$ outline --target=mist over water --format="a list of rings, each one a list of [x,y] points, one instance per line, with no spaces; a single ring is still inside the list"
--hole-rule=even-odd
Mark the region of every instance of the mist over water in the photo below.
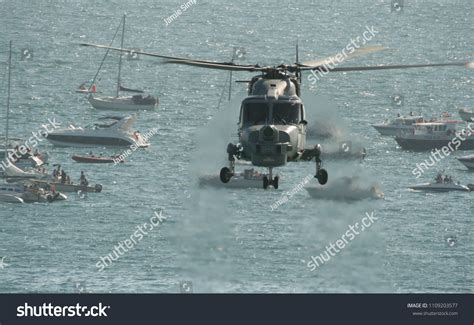
[[[325,159],[330,181],[358,175],[361,184],[379,183],[386,199],[349,202],[312,198],[304,188],[272,212],[272,205],[316,170],[314,162],[291,163],[275,170],[280,176],[279,190],[198,188],[198,176],[218,173],[227,163],[226,144],[235,142],[240,101],[246,96],[244,84],[233,84],[232,100],[216,108],[228,72],[167,64],[152,58],[141,57],[137,60],[124,60],[122,74],[124,86],[147,90],[161,99],[157,112],[140,112],[135,128],[143,132],[158,127],[158,134],[151,139],[151,148],[135,151],[125,164],[114,166],[80,166],[71,160],[71,154],[86,154],[90,150],[57,148],[42,143],[40,149],[49,151],[51,163],[60,163],[76,180],[83,168],[90,182],[103,184],[103,193],[82,197],[72,194],[67,202],[15,206],[0,204],[0,255],[9,266],[0,271],[0,292],[78,292],[78,283],[92,292],[180,292],[180,282],[191,281],[195,292],[472,292],[474,249],[472,231],[472,193],[425,194],[407,191],[407,186],[432,180],[438,170],[444,170],[462,183],[474,183],[474,177],[455,160],[456,153],[416,180],[411,171],[430,154],[402,151],[392,138],[381,137],[370,125],[412,111],[432,117],[446,110],[455,115],[460,107],[472,108],[472,71],[464,68],[342,73],[330,73],[313,85],[303,73],[302,94],[310,130],[336,130],[336,138],[309,137],[307,146],[321,143],[324,150],[337,151],[349,140],[353,148],[367,148],[367,158],[347,161]],[[392,49],[351,60],[347,65],[409,64],[473,59],[474,37],[472,30],[473,2],[407,1],[403,13],[391,13],[389,1],[314,1],[269,3],[255,1],[224,3],[216,1],[198,2],[166,27],[164,20],[177,6],[175,1],[40,2],[0,1],[0,103],[6,101],[5,64],[8,41],[13,40],[14,51],[12,77],[11,136],[26,136],[53,117],[67,125],[86,126],[111,113],[93,110],[85,97],[74,92],[78,85],[94,76],[105,52],[77,45],[82,42],[108,44],[123,14],[127,12],[126,46],[164,54],[227,62],[231,58],[234,45],[244,47],[246,54],[237,61],[244,64],[291,64],[295,59],[295,42],[299,41],[300,61],[314,60],[338,53],[352,37],[358,36],[369,25],[380,31],[370,45],[382,45]],[[134,232],[136,226],[148,221],[156,210],[169,218],[111,266],[99,273],[94,263]],[[306,265],[312,256],[319,255],[346,232],[348,228],[373,211],[379,219],[313,273]],[[117,55],[105,61],[99,89],[105,95],[113,95],[117,74]],[[21,60],[20,53],[25,48],[33,50],[33,60]],[[248,80],[253,74],[234,71],[234,80]],[[403,106],[393,105],[393,95],[402,95]],[[0,122],[4,120],[6,110],[0,109]],[[100,147],[97,152],[116,154]],[[318,186],[314,178],[306,186]],[[248,167],[236,165],[238,172]]]

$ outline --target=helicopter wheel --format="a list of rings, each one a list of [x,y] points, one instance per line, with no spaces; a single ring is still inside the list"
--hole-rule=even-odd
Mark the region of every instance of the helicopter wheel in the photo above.
[[[320,169],[317,173],[315,177],[316,178],[318,179],[319,184],[324,185],[327,183],[328,179],[328,174],[326,170],[324,169]]]
[[[233,175],[231,171],[228,167],[223,167],[220,172],[220,178],[221,182],[226,183],[228,183],[232,177]]]
[[[278,189],[278,184],[279,178],[277,175],[273,180],[273,185],[274,189]]]
[[[268,188],[269,184],[269,180],[267,176],[264,176],[263,179],[263,188],[266,189]]]

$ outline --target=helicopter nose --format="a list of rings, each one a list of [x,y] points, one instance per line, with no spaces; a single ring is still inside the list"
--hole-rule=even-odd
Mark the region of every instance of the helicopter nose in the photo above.
[[[268,125],[261,128],[260,132],[262,140],[267,141],[277,140],[278,130],[277,130],[273,127]]]

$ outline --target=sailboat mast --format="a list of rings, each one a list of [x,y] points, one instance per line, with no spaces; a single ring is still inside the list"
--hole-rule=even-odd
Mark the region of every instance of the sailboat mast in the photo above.
[[[120,52],[119,57],[118,77],[117,82],[117,86],[116,97],[119,97],[119,94],[121,82],[121,74],[122,56],[122,52]],[[124,38],[125,26],[125,22],[126,16],[124,13],[122,24],[121,46],[120,48],[123,49]]]
[[[9,43],[9,47],[8,68],[8,77],[7,96],[6,117],[6,121],[5,142],[5,159],[8,159],[7,152],[8,152],[9,126],[9,117],[10,103],[11,83],[11,70],[12,50],[12,41],[10,41]]]

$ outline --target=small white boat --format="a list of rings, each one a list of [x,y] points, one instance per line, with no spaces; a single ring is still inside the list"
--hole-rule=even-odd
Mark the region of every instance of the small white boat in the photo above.
[[[103,188],[101,184],[97,184],[94,186],[83,185],[70,183],[64,183],[53,181],[31,180],[31,183],[36,185],[40,188],[49,190],[53,188],[57,191],[62,192],[68,193],[73,192],[78,192],[78,191],[90,193],[100,193]]]
[[[474,120],[473,121],[474,116],[474,112],[467,110],[469,109],[463,108],[458,111],[458,112],[462,120],[468,122],[473,122]]]
[[[341,201],[354,201],[366,199],[384,199],[384,194],[377,184],[363,184],[361,178],[357,176],[348,177],[347,175],[343,177],[337,178],[332,180],[323,186],[318,185],[305,187],[305,188],[312,198]]]
[[[242,172],[235,173],[228,183],[223,183],[220,179],[220,175],[207,175],[199,177],[199,186],[201,187],[240,188],[263,188],[263,178],[268,174],[259,172],[252,169],[246,169]]]
[[[381,135],[386,136],[395,136],[401,132],[408,131],[413,129],[415,123],[423,122],[424,118],[420,115],[421,116],[415,116],[409,115],[411,116],[399,116],[392,120],[386,120],[382,123],[372,125]]]
[[[469,186],[462,185],[458,182],[454,182],[450,176],[442,175],[440,172],[435,179],[435,183],[426,183],[410,186],[409,188],[416,191],[440,192],[459,191],[465,192],[469,192],[470,190]]]
[[[458,160],[459,161],[469,169],[474,170],[474,155],[467,155],[469,156],[465,156],[457,158]]]
[[[84,128],[80,127],[71,126],[65,129],[59,129],[49,133],[46,139],[54,145],[64,147],[94,147],[98,146],[105,147],[125,147],[134,145],[140,148],[144,148],[150,145],[142,136],[138,131],[132,132],[131,127],[136,119],[135,115],[125,117],[106,117],[101,120],[112,120],[112,122],[105,124],[96,124]]]
[[[0,184],[0,201],[4,202],[13,203],[33,203],[37,202],[41,203],[48,202],[50,203],[56,201],[66,200],[67,196],[59,192],[53,191],[47,191],[43,189],[22,185],[10,185]]]

